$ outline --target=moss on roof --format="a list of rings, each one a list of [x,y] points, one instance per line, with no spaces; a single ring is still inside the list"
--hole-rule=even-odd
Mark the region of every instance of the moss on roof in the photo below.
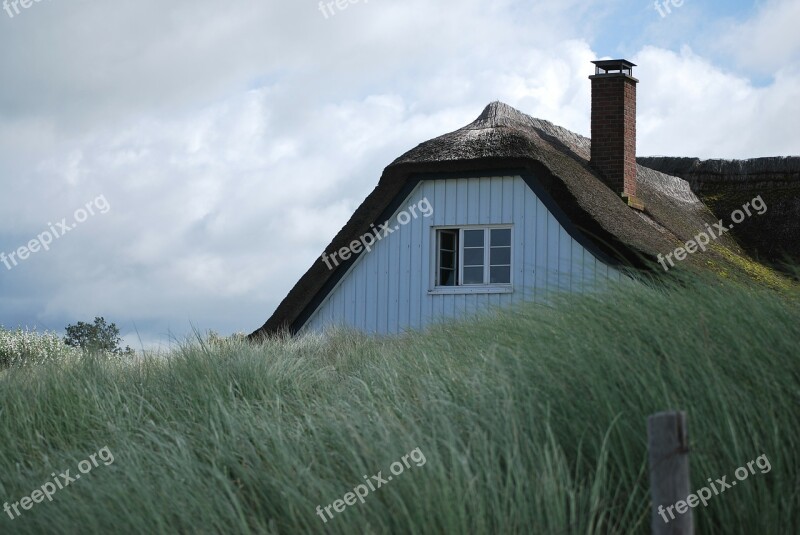
[[[649,157],[637,159],[641,164],[685,179],[697,195],[718,218],[728,219],[731,213],[759,195],[768,208],[766,213],[746,219],[746,224],[736,225],[732,231],[733,236],[749,255],[779,268],[787,260],[796,265],[800,265],[800,157],[773,157],[742,160],[701,160],[697,158]],[[786,272],[793,274],[790,267]]]

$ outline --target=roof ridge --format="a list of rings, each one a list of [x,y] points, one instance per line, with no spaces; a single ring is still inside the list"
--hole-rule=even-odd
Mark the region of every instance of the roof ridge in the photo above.
[[[463,129],[495,128],[505,126],[530,126],[533,118],[521,111],[501,101],[494,101],[487,105],[478,117],[471,123],[462,128]]]

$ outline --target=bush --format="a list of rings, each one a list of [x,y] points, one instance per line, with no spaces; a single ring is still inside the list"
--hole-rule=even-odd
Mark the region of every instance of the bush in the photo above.
[[[57,361],[80,354],[76,350],[64,344],[56,333],[48,332],[41,333],[31,330],[18,328],[13,332],[0,327],[0,369],[12,366],[20,366],[40,364],[51,361]]]

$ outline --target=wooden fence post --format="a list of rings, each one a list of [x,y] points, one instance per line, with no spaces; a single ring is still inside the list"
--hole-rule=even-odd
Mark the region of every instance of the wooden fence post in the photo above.
[[[682,411],[669,411],[651,415],[648,419],[648,457],[650,481],[650,491],[652,500],[651,529],[653,535],[694,535],[692,510],[685,502],[690,493],[689,468],[689,453],[686,413]],[[680,513],[676,504],[682,505]]]

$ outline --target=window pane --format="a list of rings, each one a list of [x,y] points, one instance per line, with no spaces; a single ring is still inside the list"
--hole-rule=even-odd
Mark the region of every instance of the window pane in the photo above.
[[[441,264],[440,268],[455,268],[455,253],[451,252],[442,251],[440,259]]]
[[[492,247],[490,250],[490,264],[494,266],[495,265],[511,265],[511,247]]]
[[[484,248],[464,248],[464,266],[483,266],[484,262]]]
[[[511,246],[511,229],[491,229],[491,246]]]
[[[455,232],[451,231],[440,231],[440,248],[449,250],[453,251],[455,248]]]
[[[440,272],[439,280],[438,284],[441,286],[455,286],[455,271],[451,270],[443,269]]]
[[[506,266],[502,267],[490,267],[490,282],[494,284],[510,284],[510,278],[511,270],[510,266]]]
[[[454,229],[445,229],[437,231],[438,242],[437,271],[437,275],[436,286],[453,286],[457,285],[458,261],[458,230]]]
[[[483,267],[463,267],[463,284],[483,284]]]
[[[483,247],[484,243],[484,229],[478,230],[464,230],[464,247]]]

